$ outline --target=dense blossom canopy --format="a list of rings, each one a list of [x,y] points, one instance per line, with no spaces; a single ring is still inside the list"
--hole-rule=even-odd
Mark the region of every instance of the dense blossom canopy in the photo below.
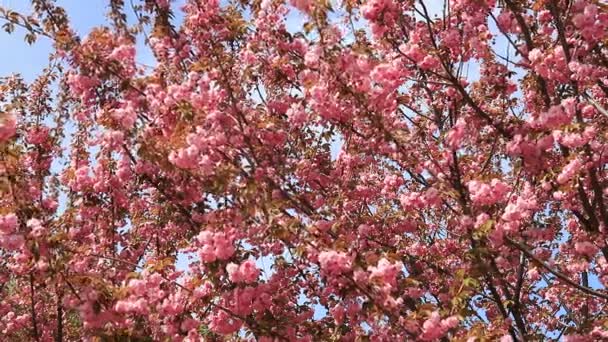
[[[32,0],[31,13],[16,13],[7,8],[0,9],[4,29],[33,43],[38,39],[51,40],[54,50],[43,73],[29,83],[16,74],[0,78],[0,341],[127,341],[472,341],[608,340],[608,8],[602,0],[189,0],[107,0],[107,25],[78,36],[64,10],[51,0]],[[155,62],[141,63],[146,52]]]

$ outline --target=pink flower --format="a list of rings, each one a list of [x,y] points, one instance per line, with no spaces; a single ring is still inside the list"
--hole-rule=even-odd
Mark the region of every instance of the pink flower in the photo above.
[[[225,234],[223,233],[216,233],[209,231],[202,231],[197,238],[201,246],[198,252],[199,256],[203,262],[213,262],[216,260],[225,260],[231,257],[234,253],[233,239]]]
[[[583,163],[577,158],[572,160],[562,169],[561,173],[557,176],[556,181],[560,184],[564,184],[566,183],[573,178],[576,174],[580,172],[581,168],[583,167]]]
[[[48,270],[49,266],[49,264],[45,259],[41,258],[36,264],[36,268],[40,271],[42,272],[46,272]]]
[[[91,101],[94,97],[94,89],[100,84],[100,80],[97,77],[78,74],[70,74],[68,77],[68,84],[71,90],[83,100],[86,101]],[[79,117],[83,117],[80,114]]]
[[[318,258],[320,265],[321,269],[327,274],[334,275],[339,275],[348,272],[351,268],[351,260],[346,253],[333,251],[326,251],[320,253]]]
[[[466,132],[466,123],[463,118],[459,118],[456,123],[452,128],[447,134],[446,139],[449,145],[452,150],[457,150],[461,144]]]
[[[229,263],[226,267],[229,277],[230,281],[237,283],[241,282],[246,283],[254,283],[258,278],[260,271],[255,264],[254,260],[247,260],[240,265],[237,265],[233,263]]]
[[[316,67],[319,62],[322,51],[322,49],[318,46],[308,49],[308,50],[305,55],[304,58],[305,65],[308,67]]]
[[[118,61],[129,60],[133,60],[135,56],[136,50],[135,52],[135,47],[131,45],[120,45],[114,49],[108,57],[111,59],[114,59]]]
[[[479,205],[491,205],[503,200],[510,190],[510,187],[505,183],[497,179],[493,179],[489,184],[480,182],[475,180],[468,182],[468,189],[470,193],[471,198],[473,202]]]
[[[17,123],[15,115],[11,113],[7,113],[0,120],[0,143],[6,141],[15,135],[16,131]]]
[[[526,184],[522,193],[516,198],[512,199],[505,209],[501,219],[508,222],[513,222],[520,221],[526,219],[530,217],[532,211],[537,209],[537,200],[535,195],[530,185]]]
[[[589,336],[587,336],[576,334],[572,334],[570,335],[564,336],[563,341],[566,342],[591,342],[596,340]]]
[[[75,171],[74,190],[79,191],[83,190],[84,189],[93,185],[93,180],[90,175],[89,176],[90,171],[89,167],[85,165],[80,167]]]
[[[376,21],[380,19],[380,15],[386,10],[394,10],[397,6],[390,0],[368,0],[365,5],[361,7],[361,11],[365,19],[372,21]]]
[[[426,56],[422,49],[420,48],[418,44],[409,44],[404,46],[404,50],[403,52],[407,57],[411,59],[415,62],[419,62],[423,60]]]
[[[12,251],[10,250],[15,251],[19,250],[23,247],[25,243],[25,239],[23,235],[13,234],[4,235],[6,234],[0,234],[0,247],[4,248],[7,250]]]
[[[532,50],[531,50],[528,55],[528,59],[533,63],[537,63],[541,61],[543,57],[543,55],[542,51],[536,48]]]
[[[575,243],[575,251],[580,255],[586,256],[590,258],[591,258],[597,253],[598,249],[598,247],[592,243],[588,241],[581,241]]]
[[[18,217],[13,213],[8,214],[3,216],[0,216],[0,233],[4,234],[8,234],[12,233],[17,229],[18,223]]]
[[[605,13],[599,11],[597,6],[594,4],[588,4],[584,8],[583,12],[575,15],[572,20],[576,28],[580,30],[582,36],[588,41],[595,41],[605,37],[608,25],[606,22],[606,17]]]
[[[313,2],[309,0],[290,0],[291,5],[293,6],[299,10],[305,13],[308,13],[312,11]]]
[[[426,70],[434,69],[440,65],[440,62],[438,58],[434,56],[428,55],[423,58],[423,59],[418,65],[421,69]]]
[[[145,280],[137,279],[130,279],[128,287],[130,292],[135,295],[137,296],[141,296],[145,295],[148,290],[148,285],[146,281]]]
[[[497,22],[498,26],[503,32],[508,33],[513,32],[514,27],[516,27],[516,21],[512,13],[508,11],[504,11],[500,13],[500,14],[497,18]]]
[[[137,113],[131,104],[123,106],[125,107],[115,109],[112,114],[112,117],[118,121],[125,129],[131,129],[135,124],[137,117]]]
[[[294,104],[287,110],[286,114],[288,117],[290,121],[295,127],[299,127],[303,125],[307,120],[308,119],[308,115],[301,105],[298,105]]]
[[[449,329],[456,327],[459,323],[458,317],[452,316],[442,320],[440,316],[438,311],[434,311],[428,319],[423,323],[422,333],[419,338],[424,341],[430,341],[438,339],[446,335]]]
[[[31,231],[31,235],[35,238],[39,238],[43,237],[46,233],[46,229],[42,226],[42,223],[38,220],[33,218],[29,220],[28,220],[26,224]]]
[[[337,304],[329,310],[332,316],[336,322],[338,324],[342,324],[344,320],[345,314],[345,309],[343,305],[339,304]]]
[[[168,160],[175,165],[181,168],[186,169],[192,169],[196,168],[199,162],[199,152],[198,148],[194,145],[190,145],[189,147],[180,149],[178,151],[174,151],[170,152]]]
[[[459,319],[455,316],[451,316],[447,318],[443,320],[442,320],[441,324],[443,328],[451,329],[459,325]]]
[[[411,192],[409,193],[403,194],[400,199],[400,202],[404,209],[408,210],[411,209],[419,209],[423,207],[424,203],[423,198],[421,194],[417,192]]]
[[[560,106],[551,106],[547,112],[542,113],[537,121],[540,127],[551,129],[555,129],[560,127],[571,122],[573,115],[567,111],[564,110],[564,107]]]
[[[369,277],[371,281],[377,281],[382,287],[386,287],[390,290],[396,286],[396,282],[397,276],[401,273],[403,268],[403,264],[399,262],[394,263],[390,263],[386,258],[382,258],[378,263],[376,267],[372,266],[367,267],[370,273]]]
[[[210,329],[216,333],[220,334],[227,335],[231,334],[239,330],[242,325],[241,321],[229,315],[225,312],[220,310],[211,316],[211,320],[209,325]]]

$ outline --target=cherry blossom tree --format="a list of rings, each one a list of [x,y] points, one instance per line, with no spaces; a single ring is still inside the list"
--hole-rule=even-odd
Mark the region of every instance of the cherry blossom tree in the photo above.
[[[428,341],[530,341],[547,340],[592,341],[608,339],[608,8],[603,0],[288,0],[187,0],[180,4],[167,0],[107,0],[107,24],[80,36],[71,26],[68,13],[51,0],[31,0],[31,13],[0,9],[5,31],[23,36],[30,45],[41,39],[52,41],[54,50],[44,71],[31,83],[14,74],[0,79],[0,331],[3,341]],[[140,56],[152,55],[155,63],[142,64]]]

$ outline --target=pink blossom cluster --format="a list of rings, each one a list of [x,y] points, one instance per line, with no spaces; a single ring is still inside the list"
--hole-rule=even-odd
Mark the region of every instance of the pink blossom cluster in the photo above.
[[[596,245],[589,241],[577,241],[579,242],[575,242],[574,249],[577,254],[591,258],[595,255],[596,255],[599,249]]]
[[[558,45],[552,52],[548,54],[537,49],[530,50],[528,57],[533,66],[535,71],[542,76],[548,79],[563,82],[567,80],[569,75],[567,74],[568,70],[567,60],[563,48]]]
[[[554,140],[560,144],[569,148],[578,148],[583,146],[593,139],[596,135],[596,129],[592,126],[587,126],[583,132],[575,132],[565,133],[559,130],[553,130],[553,136]]]
[[[446,136],[446,140],[451,149],[456,150],[461,145],[462,141],[465,136],[466,132],[466,122],[463,118],[459,118],[456,123],[448,133]]]
[[[238,265],[233,263],[229,263],[226,267],[226,270],[228,273],[230,281],[237,283],[254,283],[258,278],[260,271],[253,260],[248,260]]]
[[[564,184],[571,180],[576,174],[580,172],[583,166],[584,165],[580,159],[576,158],[571,161],[563,167],[562,171],[557,175],[556,180],[558,184]]]
[[[4,116],[0,121],[0,142],[3,142],[9,139],[16,134],[17,122],[16,118],[14,114],[9,113],[4,115]]]
[[[369,280],[373,282],[377,282],[381,287],[386,288],[390,293],[390,290],[395,289],[397,285],[397,278],[403,271],[403,264],[400,262],[391,263],[390,261],[383,257],[376,266],[368,266]]]
[[[134,46],[130,44],[124,44],[120,45],[113,49],[108,58],[116,61],[120,63],[123,68],[123,74],[126,76],[133,76],[136,71],[135,65],[134,64],[135,60],[136,50]]]
[[[208,263],[218,260],[227,260],[234,254],[235,250],[233,243],[234,238],[222,232],[216,232],[205,230],[198,234],[197,239],[200,246],[198,253],[199,256],[203,262]]]
[[[566,100],[560,105],[551,106],[548,111],[542,113],[537,120],[535,120],[531,123],[533,127],[543,128],[548,129],[556,129],[562,126],[569,124],[575,115],[576,107],[576,103],[574,99]]]
[[[428,319],[424,323],[422,329],[422,333],[419,338],[424,341],[433,341],[445,336],[447,332],[451,329],[455,327],[459,324],[459,319],[455,316],[451,316],[447,318],[442,319],[438,311],[434,311]]]
[[[512,196],[508,204],[504,209],[504,211],[500,217],[502,221],[496,224],[495,228],[491,233],[489,237],[491,241],[495,246],[503,246],[505,234],[517,232],[521,227],[525,220],[529,220],[537,209],[538,211],[538,201],[529,184],[526,184],[522,192],[517,196]],[[481,214],[477,219],[476,225],[478,226],[486,222],[489,217],[485,214]]]
[[[18,220],[17,216],[13,213],[1,216],[0,217],[0,247],[7,250],[19,250],[23,245],[25,241],[22,234],[18,234]]]
[[[120,125],[122,128],[129,129],[133,127],[137,119],[137,114],[134,107],[133,103],[125,103],[122,107],[118,108],[113,111],[112,116]]]
[[[434,188],[430,188],[422,193],[416,192],[412,192],[404,194],[400,197],[400,202],[404,209],[423,209],[421,208],[436,206],[440,204],[441,198],[438,191]]]
[[[503,214],[501,218],[506,221],[510,222],[522,220],[529,218],[533,211],[538,208],[538,202],[530,184],[526,184],[523,190],[519,196],[514,196],[509,203],[505,209]]]
[[[608,13],[602,10],[595,4],[589,4],[584,1],[575,1],[574,11],[578,13],[573,16],[572,21],[576,28],[580,29],[581,34],[584,39],[589,42],[595,42],[603,39],[608,33]]]
[[[342,252],[332,251],[324,251],[319,254],[318,258],[321,270],[326,274],[334,276],[338,276],[347,272],[351,270],[352,266],[352,262],[350,257],[346,253]]]
[[[372,0],[367,2],[360,8],[364,18],[370,21],[374,35],[378,36],[382,34],[386,31],[386,26],[396,20],[398,6],[391,0]]]
[[[471,198],[473,202],[479,205],[492,205],[501,201],[503,201],[511,189],[510,189],[509,185],[495,178],[490,181],[490,184],[475,180],[473,180],[468,182],[467,185]]]
[[[88,76],[80,74],[71,74],[68,79],[68,83],[72,91],[77,95],[85,102],[90,101],[94,99],[94,90],[100,83],[99,79],[93,76]],[[78,115],[77,118],[82,118],[82,115]]]
[[[227,138],[221,134],[211,137],[207,136],[204,129],[200,126],[196,128],[196,133],[189,134],[186,139],[188,146],[171,152],[169,155],[169,161],[181,168],[188,169],[197,169],[200,173],[204,175],[212,173],[214,169],[215,163],[213,156],[205,153],[207,151],[217,146],[221,146],[227,143]],[[226,117],[218,112],[213,112],[208,117],[209,120],[222,120]]]

